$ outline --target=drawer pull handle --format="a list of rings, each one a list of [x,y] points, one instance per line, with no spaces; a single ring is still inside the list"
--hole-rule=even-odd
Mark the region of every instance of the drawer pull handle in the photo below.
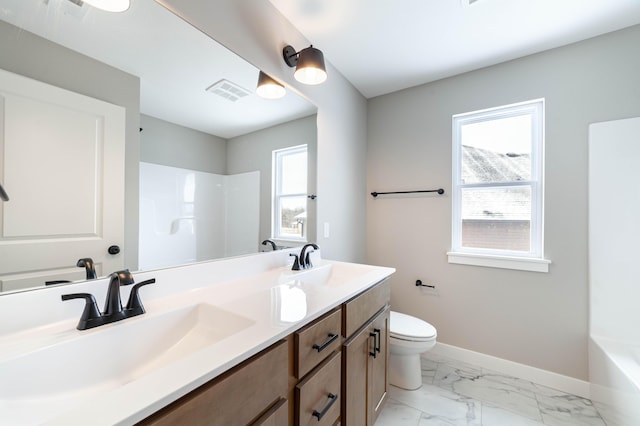
[[[321,352],[323,350],[338,338],[338,334],[333,333],[329,333],[328,335],[328,339],[323,343],[319,345],[317,344],[313,344],[312,348],[317,350],[317,352]]]
[[[377,335],[377,343],[375,347],[375,350],[378,354],[381,350],[381,330],[379,329],[374,329],[374,331]]]
[[[319,422],[322,418],[328,411],[336,401],[338,399],[338,395],[336,394],[329,393],[328,395],[329,401],[325,407],[319,412],[316,410],[313,411],[312,415],[317,418]]]
[[[378,336],[378,334],[374,332],[370,332],[369,336],[374,338],[374,342],[373,351],[370,351],[369,354],[371,356],[375,359],[377,355],[376,353],[378,346],[377,340]]]

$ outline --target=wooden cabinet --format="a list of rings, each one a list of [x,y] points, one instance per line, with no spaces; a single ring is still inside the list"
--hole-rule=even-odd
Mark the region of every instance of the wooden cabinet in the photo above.
[[[342,403],[342,423],[347,426],[368,426],[373,425],[387,396],[388,386],[389,322],[390,313],[389,300],[389,282],[383,282],[347,303],[342,307],[347,316],[350,311],[346,306],[352,306],[352,318],[345,317],[343,329],[348,330],[355,328],[354,317],[359,321],[363,321],[357,331],[350,335],[343,345],[342,351],[343,361],[343,381],[342,392],[344,396]]]
[[[282,400],[286,400],[288,393],[289,351],[288,341],[280,341],[269,348],[171,404],[140,423],[144,425],[225,425],[269,424],[283,417],[283,411],[288,419],[288,408],[282,409]]]
[[[387,395],[387,371],[390,286],[388,281],[382,281],[293,333],[286,338],[190,393],[142,421],[140,425],[255,425],[270,426],[293,425],[323,425],[372,426]]]

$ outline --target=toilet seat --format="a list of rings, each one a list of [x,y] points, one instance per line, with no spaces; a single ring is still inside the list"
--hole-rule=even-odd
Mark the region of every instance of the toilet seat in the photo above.
[[[432,325],[420,319],[408,315],[393,311],[390,312],[390,338],[394,338],[400,340],[422,342],[434,340],[437,336],[437,331]]]

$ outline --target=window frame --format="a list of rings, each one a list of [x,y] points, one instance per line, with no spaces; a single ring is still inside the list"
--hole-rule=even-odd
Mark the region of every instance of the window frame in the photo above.
[[[545,99],[541,98],[533,100],[460,114],[452,116],[452,222],[451,250],[447,253],[449,262],[462,264],[544,272],[548,272],[549,261],[544,259],[544,150],[545,128]],[[461,130],[464,125],[508,118],[527,114],[532,118],[531,175],[530,180],[495,182],[462,183],[462,151]],[[462,189],[492,189],[518,188],[516,187],[530,187],[531,193],[530,249],[527,253],[523,251],[470,247],[462,247]]]
[[[308,160],[308,148],[307,144],[302,144],[272,151],[272,201],[271,209],[272,219],[271,223],[272,229],[272,239],[279,241],[307,242],[308,229],[306,223],[302,237],[297,237],[289,234],[285,235],[282,234],[281,223],[279,215],[282,199],[299,197],[303,196],[306,198],[308,190],[303,193],[289,193],[285,194],[281,193],[282,167],[282,158],[291,155],[295,155],[304,152],[307,154],[307,162]],[[305,203],[305,210],[308,214],[308,203]]]

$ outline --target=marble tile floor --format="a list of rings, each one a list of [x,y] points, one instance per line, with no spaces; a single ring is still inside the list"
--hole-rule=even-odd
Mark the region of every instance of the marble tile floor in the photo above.
[[[375,426],[527,426],[543,425],[550,426],[607,426],[596,408],[590,400],[486,369],[439,356],[428,352],[421,357],[422,367],[423,386],[415,391],[407,391],[391,386],[389,398],[377,420]]]

